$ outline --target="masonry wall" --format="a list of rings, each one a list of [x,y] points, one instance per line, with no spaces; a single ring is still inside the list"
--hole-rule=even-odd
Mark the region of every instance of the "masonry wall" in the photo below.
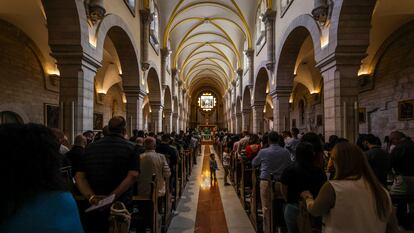
[[[118,85],[113,85],[104,96],[101,101],[97,101],[95,100],[94,108],[94,112],[103,114],[103,125],[107,125],[112,116],[121,116],[126,117],[126,110],[125,105],[123,102],[122,95],[122,91]]]
[[[44,103],[54,104],[58,104],[58,93],[46,89],[44,73],[40,59],[37,54],[35,45],[23,32],[16,27],[4,21],[0,21],[0,111],[13,111],[21,117],[26,122],[44,123]]]
[[[382,139],[393,130],[399,130],[414,138],[414,120],[408,120],[402,121],[398,120],[398,102],[405,100],[414,100],[414,32],[413,30],[406,30],[402,34],[393,41],[381,56],[375,70],[374,77],[374,89],[359,94],[360,106],[366,109],[366,122],[359,125],[361,133],[372,133],[378,136]]]

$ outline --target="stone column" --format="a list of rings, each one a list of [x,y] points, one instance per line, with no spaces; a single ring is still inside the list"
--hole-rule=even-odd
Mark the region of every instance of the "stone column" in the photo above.
[[[138,13],[140,13],[141,23],[142,23],[141,44],[141,51],[142,61],[141,65],[143,70],[146,71],[149,67],[148,53],[149,39],[149,34],[151,19],[151,15],[149,9],[143,9]]]
[[[242,113],[240,112],[238,113],[236,113],[236,133],[241,133],[242,131]]]
[[[174,112],[173,114],[172,112],[172,130],[178,133],[179,129],[178,128],[178,113]]]
[[[273,105],[274,106],[273,111],[273,126],[274,130],[280,133],[285,130],[290,130],[290,106],[289,101],[291,93],[292,87],[276,87],[276,90],[275,90],[271,93]]]
[[[166,86],[167,84],[167,66],[168,58],[170,54],[170,50],[167,48],[163,48],[160,50],[161,56],[161,84],[162,86]],[[174,76],[176,72],[174,72],[173,74]],[[172,84],[175,82],[171,82]]]
[[[244,109],[242,112],[242,130],[245,131],[249,131],[250,127],[250,111],[252,110],[248,109]]]
[[[256,104],[252,106],[253,114],[253,133],[264,133],[264,112],[263,114],[264,107],[264,103],[262,104]]]
[[[246,83],[249,87],[251,90],[254,84],[254,51],[253,49],[249,49],[245,51],[245,56],[246,54],[249,69],[248,78],[248,82]]]
[[[126,111],[127,131],[128,135],[132,135],[132,131],[135,129],[142,130],[143,128],[143,101],[146,94],[141,90],[137,88],[130,88],[124,87],[124,91],[126,96],[127,101],[126,106]]]
[[[162,130],[162,120],[163,106],[159,103],[150,103],[151,109],[152,130],[155,133],[161,132]]]
[[[172,112],[171,109],[165,109],[164,112],[164,119],[163,121],[164,125],[163,130],[165,130],[165,133],[171,133],[173,130],[172,126],[173,124],[172,120],[173,120],[172,116]]]
[[[273,73],[275,61],[275,25],[276,11],[268,10],[265,14],[263,18],[263,22],[265,23],[266,31],[267,54],[267,60],[266,65],[268,69]]]
[[[325,134],[326,138],[332,135],[335,135],[346,138],[351,142],[355,142],[358,134],[358,122],[357,117],[358,83],[357,73],[360,66],[360,59],[352,57],[336,57],[336,59],[330,64],[320,67],[324,83],[324,112]]]
[[[232,116],[232,131],[233,133],[237,133],[236,120],[236,113],[233,113]]]
[[[94,79],[97,69],[101,66],[98,61],[86,54],[66,54],[54,52],[52,55],[57,61],[60,74],[60,87],[59,98],[61,110],[60,124],[62,130],[68,138],[71,143],[75,136],[82,133],[87,130],[93,130],[94,95]]]

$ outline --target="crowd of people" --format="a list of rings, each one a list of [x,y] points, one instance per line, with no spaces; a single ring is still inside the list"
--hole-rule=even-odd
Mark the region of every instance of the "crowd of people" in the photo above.
[[[133,212],[132,197],[136,195],[143,199],[150,198],[154,173],[158,197],[164,197],[167,188],[175,195],[177,165],[181,159],[183,150],[190,149],[194,158],[198,155],[200,137],[196,132],[148,133],[135,129],[132,136],[127,138],[126,123],[124,117],[116,116],[111,119],[101,132],[87,131],[73,139],[73,146],[68,145],[68,140],[61,131],[36,124],[0,124],[0,141],[3,151],[0,161],[0,178],[5,189],[0,195],[0,232],[10,233],[29,232],[56,233],[109,232],[111,207],[85,213],[79,209],[73,195],[76,191],[92,206],[99,204],[104,198],[113,197],[115,201],[122,202],[127,212]],[[289,233],[302,232],[308,218],[311,228],[327,232],[397,232],[399,225],[404,227],[404,220],[394,209],[391,197],[397,195],[414,195],[414,142],[400,131],[393,132],[381,143],[380,139],[371,134],[361,135],[355,144],[334,135],[325,143],[322,136],[311,132],[301,134],[297,128],[291,130],[279,133],[273,131],[263,134],[250,134],[246,131],[240,135],[222,132],[215,133],[216,143],[223,147],[222,161],[225,173],[224,184],[230,185],[228,178],[233,155],[259,169],[261,205],[264,217],[263,232],[270,233],[272,199],[268,194],[270,189],[274,188],[276,197],[284,198],[284,221]],[[211,180],[216,179],[217,162],[213,153],[210,158]],[[136,232],[145,232],[145,226],[136,227]],[[310,216],[305,219],[303,209]]]
[[[404,197],[414,195],[414,171],[412,167],[414,163],[414,143],[411,138],[399,131],[395,131],[385,138],[384,143],[377,137],[371,134],[361,134],[355,144],[333,134],[326,143],[322,135],[311,132],[301,134],[296,127],[291,130],[278,133],[273,131],[263,134],[250,134],[246,132],[239,134],[233,134],[221,132],[216,135],[216,142],[223,147],[223,163],[225,171],[224,183],[228,183],[228,175],[232,156],[249,164],[259,170],[261,202],[263,217],[263,232],[270,232],[271,217],[269,213],[272,203],[269,193],[270,185],[274,185],[274,195],[284,199],[283,212],[284,222],[289,233],[308,232],[303,229],[311,227],[315,231],[332,232],[398,232],[399,227],[408,225],[412,227],[412,220],[406,219],[403,212],[407,210],[407,202],[400,206],[396,203],[392,203],[391,196]],[[304,211],[309,215],[310,223],[304,220]],[[393,211],[396,206],[398,211]]]
[[[0,177],[8,192],[2,192],[0,200],[0,233],[25,233],[29,232],[56,233],[62,232],[79,233],[97,233],[108,232],[111,227],[110,215],[113,208],[107,205],[95,211],[86,212],[77,205],[73,195],[81,197],[92,206],[97,206],[101,200],[111,197],[117,203],[121,203],[127,213],[133,213],[132,196],[139,196],[142,200],[151,199],[151,185],[155,176],[157,197],[162,198],[165,194],[167,186],[173,196],[177,194],[175,189],[176,179],[174,175],[183,150],[190,149],[196,157],[199,136],[196,132],[162,133],[147,133],[135,129],[131,138],[127,137],[125,119],[119,115],[111,119],[101,132],[87,131],[75,137],[72,146],[68,145],[68,141],[64,133],[57,129],[50,129],[42,125],[34,124],[8,124],[0,125],[0,137],[3,150],[0,163],[1,168]],[[135,227],[137,232],[146,232],[145,223]],[[145,212],[145,205],[138,211]],[[173,205],[173,215],[177,213]]]

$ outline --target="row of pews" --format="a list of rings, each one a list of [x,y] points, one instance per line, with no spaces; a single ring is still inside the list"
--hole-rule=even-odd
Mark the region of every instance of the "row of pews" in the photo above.
[[[153,175],[151,185],[151,193],[148,198],[144,198],[137,195],[137,189],[135,185],[134,190],[134,195],[132,199],[132,203],[133,209],[131,219],[130,227],[133,232],[140,233],[150,232],[153,233],[166,233],[173,217],[173,207],[177,206],[183,193],[188,180],[191,175],[194,161],[193,152],[192,150],[185,150],[180,153],[178,161],[176,165],[175,173],[171,175],[169,179],[165,181],[165,196],[159,197],[158,194],[158,189],[155,175]],[[77,191],[75,186],[72,186],[73,193],[78,205],[80,211],[81,219],[83,221],[85,216],[84,210],[90,206],[87,200]],[[175,175],[175,184],[172,189],[170,185],[170,179]]]
[[[257,168],[253,168],[250,161],[245,160],[238,158],[236,154],[232,151],[231,155],[230,170],[229,178],[239,198],[241,203],[249,217],[253,226],[257,232],[263,232],[263,217],[260,192],[260,172]],[[406,229],[410,229],[410,231],[400,231],[405,233],[414,232],[414,195],[391,195],[392,200],[400,226],[402,226]],[[281,193],[275,190],[281,187],[276,186],[276,182],[269,180],[272,188],[268,194],[272,201],[272,207],[270,211],[270,232],[287,232],[283,212],[285,201],[282,197],[277,194]],[[222,146],[219,142],[215,147],[220,159],[222,159]]]

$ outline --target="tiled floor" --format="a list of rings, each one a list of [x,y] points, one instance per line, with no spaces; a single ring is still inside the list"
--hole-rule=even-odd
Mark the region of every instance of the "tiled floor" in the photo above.
[[[183,195],[178,207],[179,214],[174,217],[168,231],[170,233],[253,233],[255,232],[234,190],[231,186],[224,186],[223,178],[224,176],[224,170],[216,157],[220,169],[217,173],[218,182],[214,184],[210,183],[209,170],[209,157],[210,151],[214,153],[213,146],[202,145],[202,156],[198,157],[197,165],[194,168],[193,173]]]

